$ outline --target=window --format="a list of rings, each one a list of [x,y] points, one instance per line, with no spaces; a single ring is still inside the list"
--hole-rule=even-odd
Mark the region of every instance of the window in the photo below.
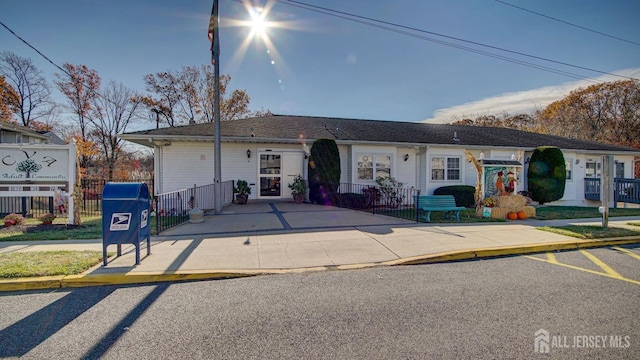
[[[624,178],[625,176],[624,166],[624,162],[616,162],[615,165],[615,178]]]
[[[391,177],[391,160],[392,156],[387,154],[357,154],[357,180],[373,181],[380,177],[387,178]]]
[[[460,165],[460,157],[431,157],[431,180],[461,180]]]
[[[585,177],[600,177],[601,175],[601,163],[590,159],[588,159],[585,165]]]
[[[571,158],[567,158],[565,159],[566,175],[566,180],[572,180],[572,173],[573,159]]]

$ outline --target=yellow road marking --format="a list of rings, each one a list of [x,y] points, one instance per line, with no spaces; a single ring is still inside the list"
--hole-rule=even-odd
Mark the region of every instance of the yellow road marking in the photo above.
[[[640,255],[626,249],[615,246],[612,247],[612,248],[618,251],[625,253],[638,260],[640,260]]]
[[[605,263],[603,262],[594,255],[590,253],[585,250],[580,249],[579,251],[586,257],[608,274],[614,277],[617,277],[622,278],[622,276],[610,267]]]
[[[558,262],[555,256],[552,252],[547,252],[546,254],[548,262],[553,263],[558,263]]]
[[[640,281],[638,281],[622,277],[618,277],[605,273],[595,271],[561,263],[554,263],[545,259],[540,258],[526,255],[522,255],[523,257],[552,264],[586,272],[589,273],[603,276],[611,278],[628,282],[636,285],[640,285]]]

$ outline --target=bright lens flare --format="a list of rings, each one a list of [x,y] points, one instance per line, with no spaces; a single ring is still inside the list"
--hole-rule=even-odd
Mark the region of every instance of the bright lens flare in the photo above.
[[[253,35],[257,35],[264,36],[266,28],[268,27],[268,23],[264,20],[264,12],[260,11],[263,9],[257,9],[257,12],[250,12],[251,19],[250,26],[252,30]]]

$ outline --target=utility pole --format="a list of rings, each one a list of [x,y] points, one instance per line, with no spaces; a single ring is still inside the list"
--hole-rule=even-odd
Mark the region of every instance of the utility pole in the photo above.
[[[600,194],[602,205],[600,208],[602,215],[602,227],[608,227],[609,217],[609,210],[610,204],[612,200],[612,193],[613,163],[614,165],[613,155],[602,155],[602,173]]]
[[[213,0],[213,4],[212,9],[208,32],[208,36],[211,43],[211,47],[212,57],[211,61],[214,66],[214,197],[215,214],[220,214],[222,205],[221,172],[221,159],[220,106],[219,57],[220,52],[219,31],[218,6],[218,0]]]

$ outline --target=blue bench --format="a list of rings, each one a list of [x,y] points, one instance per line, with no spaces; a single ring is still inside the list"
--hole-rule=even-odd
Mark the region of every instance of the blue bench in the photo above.
[[[465,209],[465,207],[456,206],[455,199],[452,195],[425,195],[423,196],[413,196],[415,205],[418,211],[418,213],[423,212],[425,213],[423,217],[426,222],[431,222],[430,215],[432,211],[445,211],[445,219],[454,219],[459,222],[459,215],[460,211]]]

